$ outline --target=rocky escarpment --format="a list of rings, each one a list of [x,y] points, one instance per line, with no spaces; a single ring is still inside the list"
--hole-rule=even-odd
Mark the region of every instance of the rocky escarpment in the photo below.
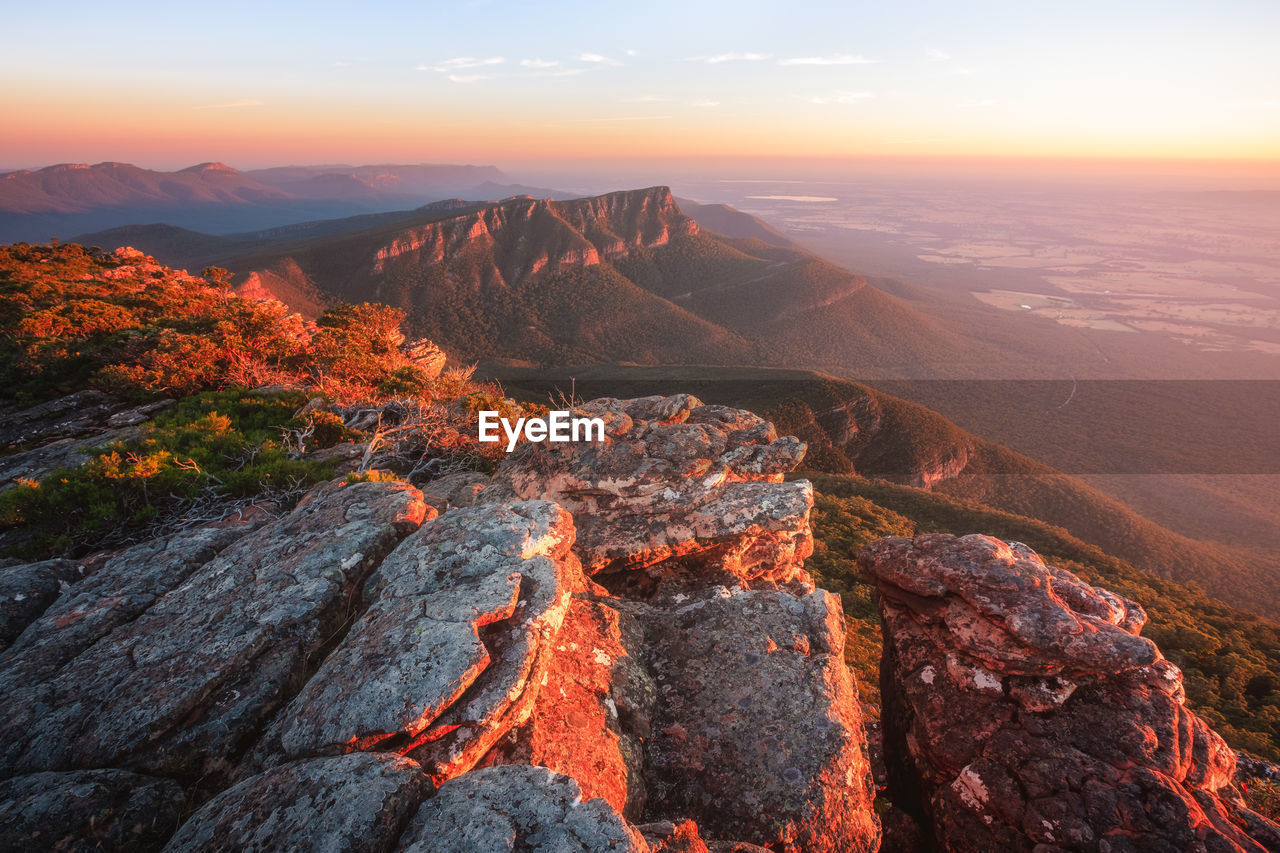
[[[491,259],[482,273],[487,280],[513,286],[548,268],[597,265],[606,260],[622,257],[634,250],[666,245],[674,235],[697,234],[697,225],[680,211],[667,187],[654,187],[643,191],[620,192],[598,197],[563,202],[520,196],[407,230],[376,250],[372,258],[372,271],[383,275],[407,263],[412,266],[470,260],[482,254]]]
[[[892,800],[923,823],[941,849],[953,851],[1256,851],[1280,849],[1280,828],[1244,807],[1232,785],[1236,759],[1221,738],[1183,704],[1182,673],[1139,633],[1147,616],[1137,604],[1082,582],[1069,572],[1047,565],[1027,547],[978,535],[881,539],[864,548],[859,565],[879,591],[885,646],[882,674],[884,744]]]
[[[182,533],[75,564],[54,602],[33,615],[0,660],[5,705],[0,721],[0,836],[37,849],[99,845],[107,849],[598,850],[875,850],[879,839],[855,686],[843,659],[843,626],[837,599],[813,587],[801,564],[810,547],[808,483],[780,481],[804,450],[753,416],[686,397],[588,403],[609,422],[605,442],[530,446],[507,458],[490,482],[472,475],[418,489],[402,482],[340,480],[317,487],[289,514]],[[0,569],[13,580],[39,574],[31,566]]]

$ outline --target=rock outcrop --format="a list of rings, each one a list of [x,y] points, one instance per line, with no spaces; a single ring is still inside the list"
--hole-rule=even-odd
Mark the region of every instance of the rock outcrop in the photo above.
[[[390,747],[425,761],[434,775],[447,779],[469,770],[496,740],[526,716],[546,674],[551,642],[561,626],[579,567],[569,550],[574,538],[570,515],[552,503],[531,501],[458,510],[429,521],[385,560],[366,584],[367,611],[279,719],[281,748],[290,757],[344,752],[352,748]]]
[[[186,821],[164,850],[169,851],[284,850],[383,851],[391,849],[406,821],[411,817],[429,788],[418,764],[393,754],[355,753],[348,755],[292,762],[243,781],[214,797]]]
[[[194,780],[226,771],[250,736],[305,678],[306,664],[341,627],[360,582],[401,537],[420,524],[426,511],[416,488],[386,482],[318,487],[288,516],[233,544],[145,610],[36,682],[18,685],[8,694],[0,727],[0,776],[39,771],[115,767]]]
[[[812,506],[812,487],[805,481],[782,483],[783,475],[796,467],[804,455],[804,444],[791,437],[778,438],[771,424],[748,412],[705,404],[689,394],[621,401],[605,398],[574,409],[574,415],[604,420],[605,441],[524,445],[503,461],[482,500],[542,498],[555,501],[573,513],[577,527],[577,550],[587,571],[609,586],[609,575],[633,587],[642,581],[672,593],[687,585],[695,589],[716,583],[775,586],[794,583],[806,591],[813,586],[801,563],[813,550],[807,514]]]
[[[594,853],[601,850],[622,853],[648,853],[650,847],[638,831],[627,823],[601,799],[583,801],[577,782],[541,767],[512,765],[484,768],[444,784],[419,810],[400,841],[404,853],[470,853],[481,850],[496,853]]]
[[[811,851],[873,851],[880,837],[872,811],[873,794],[856,692],[843,658],[844,624],[838,598],[822,590],[798,597],[784,591],[715,591],[691,603],[651,613],[648,619],[659,697],[647,753],[651,813],[693,817],[705,836],[737,838],[784,849]]]
[[[0,783],[0,849],[7,851],[64,850],[143,850],[158,848],[176,830],[186,798],[180,786],[172,781],[116,770],[85,770],[61,773],[45,772],[12,778]]]
[[[118,442],[132,440],[140,435],[139,425],[175,402],[167,399],[139,405],[116,399],[97,391],[88,390],[78,392],[21,410],[4,412],[0,422],[0,450],[6,453],[0,457],[0,492],[12,488],[16,482],[24,480],[38,481],[59,467],[75,467],[88,461],[93,450]]]
[[[30,607],[11,647],[1,655],[0,825],[39,848],[90,837],[107,849],[251,849],[645,851],[872,851],[880,841],[856,689],[843,659],[844,626],[837,598],[814,588],[802,562],[811,550],[809,483],[783,481],[805,449],[753,415],[680,397],[588,402],[581,411],[607,420],[604,442],[531,445],[507,457],[494,476],[448,475],[419,489],[402,482],[336,480],[313,489],[290,514],[185,532],[79,563],[11,567],[0,572],[71,573],[73,582]]]
[[[1219,736],[1185,706],[1181,672],[1139,633],[1147,616],[1138,605],[1046,564],[1027,547],[978,535],[935,535],[877,540],[864,548],[859,566],[878,589],[885,644],[882,676],[884,742],[891,799],[930,828],[940,848],[951,851],[1256,851],[1280,849],[1280,828],[1245,808],[1231,786],[1236,758]]]

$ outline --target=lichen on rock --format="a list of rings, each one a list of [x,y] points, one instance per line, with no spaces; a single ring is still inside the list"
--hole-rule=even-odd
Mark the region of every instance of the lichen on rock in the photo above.
[[[878,589],[885,647],[882,669],[883,722],[890,797],[929,828],[942,849],[958,851],[1019,850],[1265,850],[1280,828],[1247,810],[1231,786],[1236,758],[1221,738],[1185,705],[1181,672],[1139,633],[1146,615],[1138,605],[1047,564],[1025,546],[979,535],[879,539],[864,548],[858,564]]]

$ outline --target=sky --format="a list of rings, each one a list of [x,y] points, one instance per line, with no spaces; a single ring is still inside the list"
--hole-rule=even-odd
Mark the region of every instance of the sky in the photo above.
[[[6,48],[0,55],[0,168],[32,168],[59,162],[125,161],[153,168],[176,168],[214,159],[245,169],[292,163],[448,162],[524,166],[596,161],[958,157],[1179,158],[1278,163],[1280,144],[1280,3],[1270,0],[1123,2],[718,2],[652,0],[625,4],[565,2],[266,2],[205,4],[72,2],[5,4]]]

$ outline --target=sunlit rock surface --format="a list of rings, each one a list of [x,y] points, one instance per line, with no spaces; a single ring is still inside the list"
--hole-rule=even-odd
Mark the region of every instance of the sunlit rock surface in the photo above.
[[[493,477],[454,473],[423,484],[337,480],[317,487],[281,518],[257,514],[54,567],[70,576],[22,614],[0,663],[5,702],[0,720],[0,818],[15,838],[133,850],[271,849],[521,851],[871,851],[880,841],[856,689],[842,656],[843,623],[837,598],[814,589],[802,561],[811,551],[809,483],[783,481],[805,449],[753,415],[681,397],[587,402],[581,410],[606,418],[609,438],[600,444],[529,446],[510,456]]]
[[[690,574],[693,588],[715,583],[773,586],[790,583],[812,587],[801,561],[813,551],[808,518],[813,488],[805,481],[783,483],[781,478],[803,459],[804,444],[791,437],[778,438],[771,424],[748,412],[704,404],[690,394],[629,400],[599,399],[574,409],[574,415],[601,418],[606,425],[603,442],[536,443],[517,449],[499,467],[482,500],[540,497],[558,502],[573,514],[578,531],[576,548],[589,574],[637,573],[623,582],[635,585],[642,576],[654,585],[682,585]]]
[[[882,677],[884,743],[891,798],[931,830],[941,850],[1259,851],[1280,849],[1278,827],[1244,808],[1231,785],[1236,759],[1221,738],[1183,704],[1182,673],[1139,633],[1147,615],[1135,604],[1045,563],[1027,547],[979,535],[880,539],[863,548],[859,566],[878,589],[885,644]]]

